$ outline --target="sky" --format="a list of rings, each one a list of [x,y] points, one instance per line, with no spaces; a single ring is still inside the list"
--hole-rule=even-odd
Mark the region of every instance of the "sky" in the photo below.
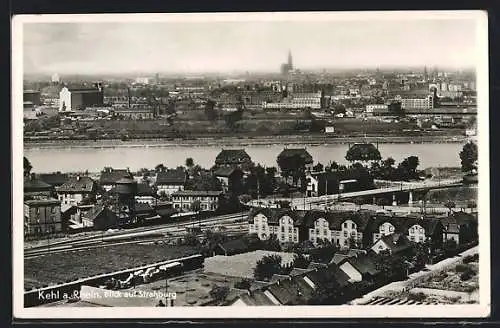
[[[457,68],[474,68],[477,49],[477,20],[466,18],[440,19],[411,19],[371,20],[367,19],[343,20],[288,20],[266,21],[250,20],[243,17],[236,21],[105,22],[23,23],[23,57],[24,73],[91,74],[95,73],[162,72],[220,72],[239,71],[278,72],[282,63],[286,62],[288,51],[292,52],[295,67],[303,70],[329,68],[423,67],[430,66]]]

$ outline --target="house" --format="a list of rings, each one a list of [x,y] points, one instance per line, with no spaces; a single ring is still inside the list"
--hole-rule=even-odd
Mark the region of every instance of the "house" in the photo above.
[[[474,241],[478,239],[477,216],[461,211],[459,212],[453,212],[448,216],[441,219],[441,222],[444,228],[443,233],[443,241],[449,240],[453,240],[459,245],[465,244]]]
[[[51,197],[54,187],[49,184],[36,177],[37,176],[33,173],[28,176],[24,177],[24,200],[29,198],[34,199],[43,199]]]
[[[283,243],[288,242],[297,243],[307,239],[307,232],[304,227],[303,222],[305,211],[295,211],[288,209],[260,208],[251,211],[248,218],[249,230],[249,234],[255,233],[262,240],[266,240],[273,236],[275,236],[279,242]]]
[[[48,184],[54,187],[58,187],[60,186],[69,180],[69,176],[60,172],[56,172],[54,173],[38,174],[39,179]]]
[[[314,197],[321,196],[327,194],[335,194],[339,192],[339,181],[337,173],[325,171],[327,172],[306,172],[306,179],[307,183],[306,192],[307,197]]]
[[[381,160],[381,156],[380,152],[376,146],[371,143],[356,143],[350,146],[346,154],[346,160],[350,162],[364,162],[370,164],[372,162],[377,162]]]
[[[362,256],[346,258],[337,264],[340,269],[349,277],[349,281],[350,283],[362,281],[373,281],[380,273],[374,261],[371,257],[367,255]]]
[[[444,226],[440,220],[435,218],[427,218],[422,216],[417,218],[413,217],[408,217],[404,218],[404,228],[403,230],[407,237],[410,242],[420,243],[429,242],[434,249],[441,248],[443,241]]]
[[[95,230],[106,230],[112,228],[116,228],[118,224],[116,215],[107,207],[100,204],[94,206],[91,210],[86,213],[82,219],[82,221],[87,221],[86,226],[92,225]]]
[[[107,191],[110,191],[116,183],[119,180],[126,177],[132,177],[132,175],[128,169],[115,169],[108,167],[106,167],[101,173],[99,180],[99,183],[101,187]]]
[[[221,167],[215,171],[214,175],[221,183],[224,192],[230,191],[237,192],[241,191],[242,183],[243,173],[241,169],[237,167],[223,166],[225,167]]]
[[[232,167],[236,166],[243,169],[252,163],[251,158],[248,154],[244,149],[222,149],[220,153],[216,156],[215,163],[216,166],[227,166]]]
[[[369,248],[374,252],[378,254],[383,251],[388,251],[392,255],[400,254],[406,251],[410,248],[409,240],[404,234],[400,233],[394,233],[382,236]]]
[[[56,190],[58,197],[61,202],[61,206],[62,212],[72,206],[77,206],[85,199],[90,199],[95,197],[97,189],[97,185],[95,181],[91,178],[86,176],[77,176],[71,178],[61,186],[56,188]]]
[[[146,203],[152,206],[156,204],[157,202],[157,195],[153,187],[152,187],[147,183],[138,183],[137,186],[137,190],[135,196],[135,201],[138,203]]]
[[[61,202],[56,199],[33,199],[24,201],[24,235],[37,235],[61,232],[63,229],[61,217]]]
[[[371,228],[372,236],[371,243],[375,243],[378,240],[383,236],[389,235],[398,232],[404,232],[404,228],[402,226],[403,222],[406,218],[400,218],[390,215],[376,214],[373,218],[371,224]]]
[[[236,299],[231,302],[230,306],[257,306],[261,305],[266,306],[297,305],[307,305],[323,292],[322,286],[332,282],[338,286],[339,294],[350,285],[348,276],[335,265],[326,265],[318,268],[299,269],[295,269],[288,275],[273,275],[271,282],[252,288],[245,293],[241,293]]]
[[[187,173],[183,170],[179,170],[167,170],[163,172],[158,172],[156,178],[156,187],[158,195],[171,195],[176,192],[184,190],[187,179]]]
[[[192,205],[194,201],[200,201],[200,209],[203,211],[214,211],[218,209],[219,205],[220,198],[224,192],[220,191],[202,191],[184,190],[180,190],[171,194],[174,209],[178,209],[180,210],[187,211],[191,210]]]
[[[366,247],[370,243],[369,236],[369,225],[372,213],[368,211],[348,212],[334,212],[314,211],[307,211],[304,221],[308,234],[308,238],[315,246],[321,240],[325,239],[335,244],[340,248]]]
[[[313,167],[313,158],[305,148],[286,148],[278,155],[277,160],[278,164],[287,159],[291,159],[295,157],[295,156],[299,156],[304,161],[305,165],[305,170],[307,171],[311,171]]]

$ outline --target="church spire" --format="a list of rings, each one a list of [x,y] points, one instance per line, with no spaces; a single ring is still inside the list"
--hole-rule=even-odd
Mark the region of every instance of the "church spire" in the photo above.
[[[293,65],[292,58],[291,50],[289,50],[288,55],[288,63],[289,69],[293,69]]]

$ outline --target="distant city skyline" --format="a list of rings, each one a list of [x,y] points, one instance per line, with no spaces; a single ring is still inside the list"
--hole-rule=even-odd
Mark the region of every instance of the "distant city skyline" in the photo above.
[[[92,22],[24,23],[23,62],[25,74],[78,74],[157,73],[194,73],[253,72],[279,72],[281,64],[286,62],[290,50],[293,57],[294,67],[302,70],[325,69],[352,69],[397,67],[444,67],[458,69],[475,68],[478,51],[478,22],[474,16],[470,18],[462,17],[415,19],[405,13],[400,19],[380,20],[336,20],[334,15],[330,21],[293,20],[260,21],[252,20],[229,21],[114,22]]]

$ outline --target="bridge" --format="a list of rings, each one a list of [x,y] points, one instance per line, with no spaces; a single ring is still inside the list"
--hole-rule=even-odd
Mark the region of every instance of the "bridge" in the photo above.
[[[304,207],[322,203],[326,204],[359,197],[363,197],[392,194],[393,199],[392,203],[393,207],[397,205],[396,198],[396,193],[408,193],[409,197],[408,204],[412,205],[414,192],[427,192],[430,190],[444,189],[454,187],[462,186],[462,181],[452,180],[444,180],[439,181],[407,182],[399,182],[385,181],[388,186],[380,188],[360,191],[334,194],[326,195],[315,197],[287,198],[269,198],[249,201],[248,205],[254,207],[267,207],[277,202],[284,201],[288,201],[292,207]]]

